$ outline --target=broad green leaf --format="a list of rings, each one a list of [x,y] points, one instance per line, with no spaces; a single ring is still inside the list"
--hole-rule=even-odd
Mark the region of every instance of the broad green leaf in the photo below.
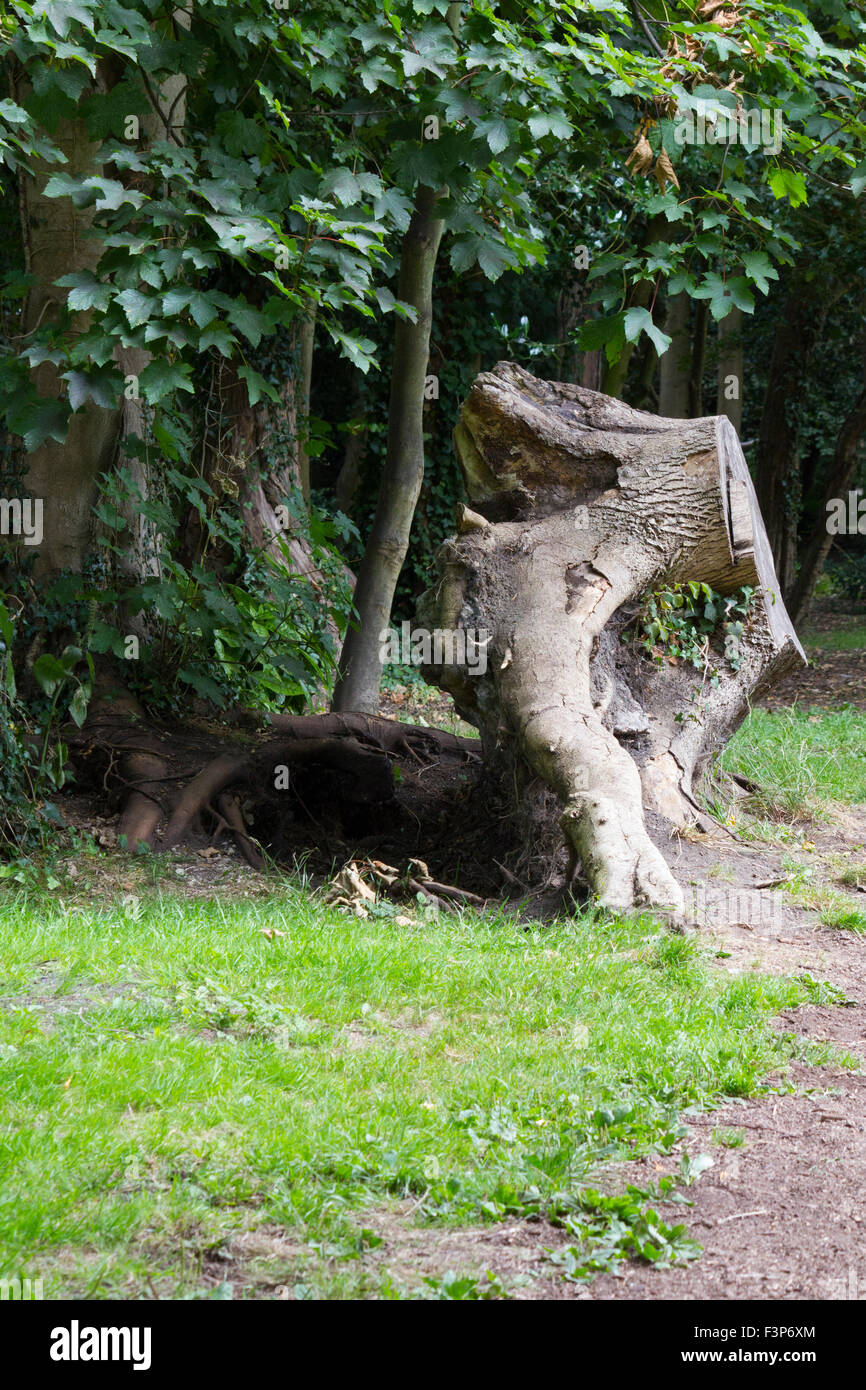
[[[188,364],[180,362],[170,362],[155,356],[142,371],[139,377],[139,388],[146,400],[152,404],[157,404],[173,391],[182,390],[191,394],[195,391],[192,382],[188,379],[192,369]]]
[[[776,199],[788,198],[792,207],[796,207],[803,203],[807,202],[807,191],[805,178],[801,173],[784,167],[780,167],[772,171],[769,176],[769,184]]]
[[[653,343],[659,355],[663,354],[673,340],[654,324],[652,316],[647,309],[639,307],[633,307],[625,311],[623,328],[626,340],[630,342],[636,341],[642,332],[646,333]]]

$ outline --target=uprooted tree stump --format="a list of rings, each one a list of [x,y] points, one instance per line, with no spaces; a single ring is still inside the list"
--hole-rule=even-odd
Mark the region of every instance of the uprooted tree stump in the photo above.
[[[438,552],[438,581],[418,607],[426,627],[488,633],[486,671],[470,675],[468,665],[440,665],[431,676],[451,693],[461,714],[481,731],[485,762],[517,822],[527,858],[549,845],[552,808],[585,880],[601,905],[623,910],[644,904],[683,912],[683,892],[647,829],[646,813],[678,828],[695,821],[697,779],[746,715],[752,701],[805,658],[782,600],[753,486],[735,430],[725,416],[686,420],[657,417],[576,385],[539,381],[517,366],[504,363],[476,378],[454,436],[472,508],[463,508],[457,535]],[[663,584],[702,581],[725,596],[748,584],[757,594],[740,643],[737,670],[719,655],[717,685],[688,664],[654,664],[621,638],[645,593]]]

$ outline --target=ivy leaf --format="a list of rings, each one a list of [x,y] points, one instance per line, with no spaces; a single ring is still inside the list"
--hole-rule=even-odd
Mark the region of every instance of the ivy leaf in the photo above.
[[[769,176],[769,184],[776,199],[789,198],[792,209],[807,201],[807,190],[804,176],[798,172],[782,167],[772,171]]]
[[[95,307],[101,310],[106,309],[112,301],[115,292],[112,286],[102,283],[89,271],[79,271],[65,275],[55,282],[59,287],[70,288],[71,292],[67,297],[68,308],[73,311],[85,311]]]
[[[194,388],[188,377],[192,369],[188,364],[180,362],[173,363],[155,357],[142,371],[139,377],[139,388],[149,403],[156,404],[173,391],[179,389],[194,394]]]
[[[769,279],[778,280],[779,276],[777,270],[771,263],[765,251],[746,253],[743,258],[746,274],[758,287],[763,294],[769,294]]]
[[[92,400],[99,406],[106,409],[113,409],[117,403],[117,394],[113,371],[91,372],[72,371],[63,374],[63,378],[68,382],[68,391],[69,401],[73,411],[78,411],[88,400]]]
[[[672,338],[664,333],[654,323],[651,315],[647,309],[640,307],[632,307],[625,311],[623,326],[626,341],[635,342],[642,332],[646,333],[653,343],[659,355],[663,354],[672,342]]]
[[[149,297],[134,289],[126,289],[116,296],[116,302],[119,303],[124,312],[131,327],[134,328],[146,323],[156,309],[158,301]]]
[[[275,402],[279,402],[279,396],[276,390],[263,376],[247,365],[243,365],[238,368],[238,376],[246,382],[249,401],[251,407],[256,405],[263,395]]]
[[[855,197],[859,197],[860,194],[866,186],[866,160],[853,171],[849,184]]]

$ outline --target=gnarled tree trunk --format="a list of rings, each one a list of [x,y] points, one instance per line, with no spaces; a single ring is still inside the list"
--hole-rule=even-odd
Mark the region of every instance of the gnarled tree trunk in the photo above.
[[[527,859],[551,854],[552,798],[572,856],[601,904],[617,910],[647,904],[683,911],[683,892],[648,832],[645,811],[681,827],[694,817],[693,787],[698,773],[746,715],[751,697],[805,658],[781,599],[752,483],[735,432],[725,416],[683,421],[659,418],[578,386],[538,381],[518,366],[502,363],[476,379],[454,435],[473,510],[464,509],[458,534],[439,553],[439,582],[422,598],[419,617],[431,628],[487,631],[487,671],[470,674],[470,664],[436,666],[433,677],[452,693],[460,712],[481,730],[486,761],[521,828]],[[703,581],[725,595],[746,584],[758,590],[754,609],[740,644],[738,670],[720,654],[710,657],[719,679],[685,665],[657,665],[620,640],[641,595],[659,582]]]

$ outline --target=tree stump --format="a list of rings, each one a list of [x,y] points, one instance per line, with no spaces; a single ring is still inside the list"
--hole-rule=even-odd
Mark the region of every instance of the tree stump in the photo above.
[[[683,912],[683,892],[647,830],[647,815],[679,828],[695,821],[697,779],[746,715],[751,703],[805,657],[783,603],[756,497],[735,429],[725,416],[683,420],[658,417],[576,385],[540,381],[515,365],[502,363],[476,378],[454,436],[472,507],[463,507],[456,536],[439,549],[437,582],[421,599],[418,619],[429,628],[487,631],[487,671],[471,675],[471,665],[442,664],[430,676],[452,695],[461,714],[481,731],[485,761],[520,827],[526,859],[547,857],[565,840],[599,904],[619,911],[647,905]],[[719,681],[690,665],[652,660],[621,636],[648,590],[695,579],[726,596],[746,585],[756,590],[735,670],[718,648],[711,656]]]

